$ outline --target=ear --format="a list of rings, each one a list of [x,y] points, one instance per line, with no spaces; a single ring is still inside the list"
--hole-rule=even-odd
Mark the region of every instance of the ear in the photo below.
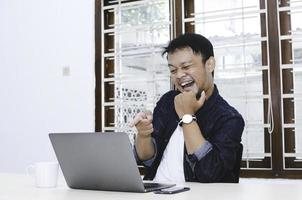
[[[215,58],[212,56],[206,61],[205,66],[208,72],[212,73],[214,71],[215,67]]]

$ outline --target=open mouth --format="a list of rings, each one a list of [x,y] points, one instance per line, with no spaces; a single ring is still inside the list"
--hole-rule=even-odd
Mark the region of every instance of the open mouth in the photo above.
[[[191,86],[193,86],[194,83],[196,83],[192,80],[188,81],[185,81],[180,84],[181,86],[184,90],[188,90]]]

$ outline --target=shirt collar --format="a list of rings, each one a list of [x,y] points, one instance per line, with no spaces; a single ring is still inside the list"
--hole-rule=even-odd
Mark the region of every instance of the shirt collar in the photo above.
[[[216,84],[214,84],[214,89],[212,94],[204,103],[202,107],[198,110],[196,114],[198,113],[202,113],[206,112],[210,109],[212,108],[216,101],[219,94],[218,90],[216,86]]]

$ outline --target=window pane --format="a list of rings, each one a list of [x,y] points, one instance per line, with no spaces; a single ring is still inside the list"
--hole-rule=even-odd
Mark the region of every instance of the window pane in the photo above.
[[[301,22],[302,16],[302,1],[289,1],[289,2],[284,9],[287,15],[287,18],[280,18],[280,23],[284,30],[286,25],[288,26],[288,30],[286,33],[288,40],[283,40],[284,47],[287,41],[288,42],[289,50],[287,51],[281,50],[283,60],[289,59],[289,62],[284,64],[282,72],[285,80],[283,80],[283,110],[284,122],[283,126],[284,142],[284,161],[285,165],[284,168],[302,169],[302,99],[302,31],[302,26]],[[288,84],[289,80],[292,84]]]
[[[264,159],[265,157],[270,156],[270,152],[265,151],[264,115],[263,82],[263,70],[265,63],[262,63],[261,41],[265,41],[267,38],[261,38],[261,26],[259,0],[249,1],[241,1],[233,0],[229,1],[209,0],[200,1],[195,0],[195,13],[190,13],[193,18],[192,22],[188,19],[187,23],[195,24],[195,32],[201,34],[210,39],[213,44],[216,62],[215,75],[215,82],[219,89],[222,96],[242,114],[246,124],[242,139],[244,147],[243,158],[250,160]],[[270,164],[264,167],[271,168]]]
[[[153,110],[160,96],[170,89],[170,81],[168,68],[166,58],[161,57],[162,47],[167,44],[170,39],[170,28],[169,1],[163,0],[154,0],[150,1],[138,1],[127,3],[116,4],[111,12],[114,13],[114,24],[108,29],[113,28],[114,42],[113,54],[114,62],[114,69],[111,75],[107,80],[114,82],[114,97],[112,106],[114,106],[114,122],[111,127],[104,127],[103,130],[110,130],[127,132],[133,142],[133,135],[136,131],[135,128],[130,129],[129,124],[137,113],[144,110]]]

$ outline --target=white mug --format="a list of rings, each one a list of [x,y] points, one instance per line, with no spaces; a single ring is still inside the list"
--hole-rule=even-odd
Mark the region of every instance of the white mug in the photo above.
[[[27,170],[27,174],[33,177],[34,177],[36,187],[40,187],[44,188],[51,187],[55,187],[57,186],[58,172],[59,166],[58,162],[38,162],[33,165],[28,166]]]

